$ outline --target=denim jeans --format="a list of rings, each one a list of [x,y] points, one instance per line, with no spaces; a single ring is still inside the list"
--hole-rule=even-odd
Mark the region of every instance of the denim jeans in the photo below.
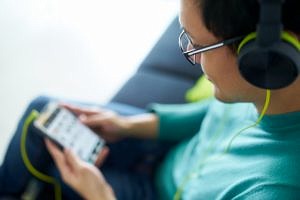
[[[165,153],[170,148],[171,144],[163,144],[157,141],[134,139],[125,139],[115,143],[107,144],[110,150],[110,153],[100,170],[101,170],[108,183],[111,185],[117,198],[121,200],[148,199],[155,199],[155,192],[153,184],[153,172],[157,163],[161,160]],[[3,162],[0,168],[0,197],[4,195],[11,195],[17,197],[22,194],[32,176],[26,168],[22,160],[20,150],[20,140],[24,121],[33,109],[40,111],[52,98],[44,96],[40,96],[33,100],[28,107],[19,122],[14,135],[9,145]],[[35,168],[42,172],[56,177],[62,182],[58,172],[44,144],[43,138],[39,135],[34,127],[30,126],[28,132],[26,147],[27,153],[31,162]],[[145,110],[130,106],[117,103],[108,103],[105,107],[113,110],[123,115],[131,115],[145,112]],[[66,185],[62,183],[63,199],[81,199],[76,193]],[[46,187],[52,187],[51,185]]]

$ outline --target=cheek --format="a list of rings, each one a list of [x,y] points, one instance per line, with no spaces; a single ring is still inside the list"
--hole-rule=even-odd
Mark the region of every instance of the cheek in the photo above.
[[[240,75],[238,68],[236,55],[233,55],[230,51],[230,53],[223,49],[219,49],[214,52],[210,52],[201,56],[199,60],[197,60],[202,67],[203,72],[207,75],[207,78],[216,83],[218,82],[222,82],[222,83],[219,84],[229,84],[229,82],[236,82],[237,79],[239,79]],[[226,83],[224,83],[225,80]]]
[[[203,58],[202,54],[197,54],[195,59],[196,63],[200,65],[201,68],[204,73],[205,74],[206,74],[206,70],[205,66],[206,68],[205,59],[205,55]]]
[[[208,78],[215,75],[218,72],[215,70],[218,70],[218,63],[216,61],[216,56],[210,56],[205,53],[202,55],[197,56],[196,60],[198,64],[200,64],[202,70],[207,77]]]

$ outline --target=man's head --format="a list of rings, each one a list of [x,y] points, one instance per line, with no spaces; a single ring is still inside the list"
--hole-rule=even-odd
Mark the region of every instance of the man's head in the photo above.
[[[259,0],[182,0],[181,4],[180,21],[182,26],[189,36],[194,46],[204,46],[213,44],[234,37],[248,34],[255,31],[259,16]],[[220,100],[229,102],[242,101],[248,101],[255,102],[265,92],[251,85],[242,78],[239,72],[237,62],[237,55],[236,51],[239,41],[233,44],[199,54],[195,58],[197,63],[201,64],[202,67],[209,80],[211,80],[215,87],[215,96]],[[283,6],[283,20],[284,29],[290,31],[294,36],[300,35],[300,15],[297,11],[300,6],[300,0],[286,0]]]

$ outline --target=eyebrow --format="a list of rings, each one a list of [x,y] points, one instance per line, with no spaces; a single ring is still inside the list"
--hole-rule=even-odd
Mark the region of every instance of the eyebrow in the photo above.
[[[196,38],[194,37],[189,33],[191,32],[188,32],[183,26],[182,29],[183,29],[186,34],[187,32],[187,34],[190,38],[190,39],[194,40]]]
[[[181,29],[191,38],[189,39],[194,39],[194,38],[181,24],[180,22],[180,29]]]
[[[196,48],[202,47],[205,45],[201,45],[193,42],[195,42],[195,37],[194,37],[183,27],[182,26],[183,31],[187,34],[191,41],[193,46]]]
[[[195,37],[194,37],[189,33],[191,32],[189,32],[184,28],[186,27],[183,27],[181,22],[180,19],[179,17],[179,21],[180,29],[181,29],[191,38],[189,39],[195,41]],[[203,47],[203,45],[193,43],[193,45],[195,48],[199,47]]]

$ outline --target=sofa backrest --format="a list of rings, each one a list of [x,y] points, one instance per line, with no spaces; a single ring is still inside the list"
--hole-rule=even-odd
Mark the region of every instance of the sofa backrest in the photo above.
[[[185,92],[194,85],[197,80],[202,74],[200,67],[194,67],[184,58],[178,46],[178,37],[181,30],[178,21],[178,16],[171,23],[138,68],[136,72],[120,89],[110,101],[130,104],[138,107],[145,108],[150,103],[156,102],[157,103],[185,103]]]

